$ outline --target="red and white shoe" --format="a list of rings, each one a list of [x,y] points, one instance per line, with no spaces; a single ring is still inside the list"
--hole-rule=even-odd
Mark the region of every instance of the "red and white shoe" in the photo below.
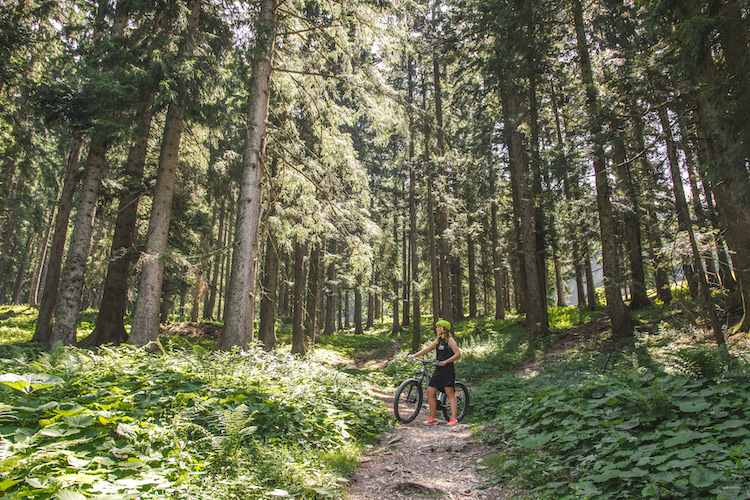
[[[455,418],[451,418],[448,423],[447,426],[454,426],[458,424],[458,422]]]
[[[430,418],[422,424],[427,425],[434,425],[438,424],[438,419],[433,417],[430,417]]]

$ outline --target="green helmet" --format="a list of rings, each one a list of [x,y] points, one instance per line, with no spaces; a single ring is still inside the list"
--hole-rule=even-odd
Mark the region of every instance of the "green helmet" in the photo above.
[[[451,328],[451,325],[448,321],[443,319],[439,319],[436,323],[436,326],[440,326],[448,330],[452,329]]]

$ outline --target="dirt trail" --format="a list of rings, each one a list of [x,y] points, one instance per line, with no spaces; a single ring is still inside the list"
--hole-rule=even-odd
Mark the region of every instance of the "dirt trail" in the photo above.
[[[349,487],[344,496],[344,500],[422,500],[439,498],[460,499],[501,500],[525,497],[522,492],[505,488],[501,485],[484,488],[488,481],[481,472],[487,467],[482,465],[483,457],[493,452],[472,436],[471,427],[463,423],[450,429],[442,418],[439,425],[425,426],[421,423],[429,417],[426,407],[412,423],[400,424],[362,457],[359,471],[351,478]],[[542,356],[528,360],[514,372],[521,375],[536,371],[550,363],[554,363],[556,357],[576,346],[593,341],[605,333],[610,325],[607,317],[570,328],[555,338],[553,344]],[[381,398],[392,415],[393,394],[372,390],[373,394]]]
[[[400,424],[362,457],[360,469],[350,481],[350,486],[344,496],[345,500],[416,500],[440,498],[502,500],[510,497],[510,493],[499,487],[477,489],[487,481],[482,475],[482,460],[487,451],[478,440],[472,438],[471,427],[465,424],[460,424],[452,428],[446,426],[445,420],[441,419],[439,425],[427,426],[421,424],[429,415],[425,408],[414,421],[408,424]],[[372,392],[381,398],[392,413],[393,395],[376,391]]]

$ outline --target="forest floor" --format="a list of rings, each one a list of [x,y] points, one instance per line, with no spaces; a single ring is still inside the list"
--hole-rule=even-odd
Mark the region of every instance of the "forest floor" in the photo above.
[[[525,498],[524,492],[498,485],[488,485],[488,478],[483,472],[489,468],[482,463],[494,452],[474,436],[472,426],[462,423],[450,429],[441,418],[439,425],[425,426],[422,422],[429,416],[425,410],[413,422],[406,424],[399,423],[376,445],[368,449],[360,459],[359,469],[351,479],[344,495],[344,500],[423,500],[441,498],[456,500],[463,499],[496,500]],[[606,333],[610,325],[607,317],[575,326],[555,335],[553,342],[544,354],[526,361],[514,373],[519,376],[531,374],[556,361],[557,357],[572,349],[596,340]],[[384,369],[402,346],[395,342],[388,349],[359,354],[354,361],[359,368]],[[217,338],[220,328],[210,323],[194,323],[186,322],[173,324],[165,328],[166,333],[177,333],[189,337]],[[392,416],[393,394],[373,387],[370,392],[382,400]]]
[[[447,427],[445,421],[441,419],[438,425],[426,426],[422,423],[429,415],[423,411],[416,420],[408,424],[399,424],[376,445],[367,451],[361,458],[359,471],[352,477],[344,497],[347,500],[418,500],[444,498],[453,500],[468,499],[500,500],[514,498],[524,498],[524,492],[508,489],[501,485],[487,486],[488,478],[482,472],[489,467],[483,465],[485,458],[493,452],[473,436],[471,425],[460,424],[452,428]],[[537,371],[547,364],[554,362],[556,357],[577,346],[597,339],[605,333],[610,324],[606,318],[572,327],[557,336],[552,345],[542,356],[528,360],[515,372],[519,375]],[[372,389],[373,394],[381,398],[392,415],[393,394]],[[369,367],[374,362],[385,365],[390,359],[367,360]]]

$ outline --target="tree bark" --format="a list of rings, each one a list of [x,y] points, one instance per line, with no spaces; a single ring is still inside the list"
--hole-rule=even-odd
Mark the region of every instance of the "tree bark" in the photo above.
[[[311,350],[316,342],[318,327],[318,306],[320,294],[319,281],[319,271],[321,268],[321,255],[322,253],[320,240],[313,243],[309,259],[307,293],[304,324],[305,335],[307,350]]]
[[[264,264],[263,269],[263,279],[260,309],[259,338],[265,350],[270,352],[276,348],[277,340],[275,327],[278,298],[278,285],[279,257],[277,249],[278,245],[277,239],[273,228],[269,226],[266,242],[266,247]]]
[[[25,250],[22,256],[17,273],[17,277],[11,302],[14,304],[20,304],[23,291],[23,285],[26,279],[27,270],[32,257],[34,238],[32,234],[27,235],[27,241],[25,246]]]
[[[303,355],[307,353],[307,346],[305,341],[304,324],[305,307],[304,303],[305,291],[305,276],[304,259],[307,252],[307,245],[299,242],[294,242],[294,271],[293,302],[292,329],[292,342],[291,353]]]
[[[631,300],[629,306],[631,310],[637,310],[652,305],[647,294],[643,259],[640,223],[640,203],[636,191],[636,187],[626,154],[624,138],[622,136],[623,131],[618,131],[613,141],[615,153],[616,171],[621,190],[629,202],[624,208],[625,241],[627,250],[631,282]],[[639,151],[644,151],[642,138],[636,138],[639,143]],[[639,133],[641,127],[636,125],[635,130]]]
[[[530,333],[530,346],[535,346],[541,339],[541,335],[549,331],[546,301],[541,287],[544,281],[540,275],[542,271],[539,267],[539,260],[537,254],[537,239],[534,197],[530,180],[529,159],[523,141],[523,136],[519,129],[521,125],[516,90],[507,82],[501,90],[502,104],[506,135],[505,139],[509,152],[509,165],[518,190],[519,212],[524,268],[527,276],[526,285],[526,327]]]
[[[328,245],[330,257],[326,274],[326,283],[324,288],[326,297],[325,316],[325,325],[323,335],[330,335],[334,333],[336,325],[336,286],[335,282],[336,274],[336,258],[337,246],[335,240],[331,240]]]
[[[589,310],[596,310],[598,307],[598,301],[592,267],[590,251],[587,243],[585,247],[585,251],[583,256],[584,262],[584,270],[586,281],[587,298]]]
[[[594,83],[586,37],[580,0],[573,0],[573,12],[582,79],[586,87],[588,113],[594,145],[594,167],[600,230],[601,236],[605,294],[607,302],[607,308],[610,318],[614,336],[620,338],[633,336],[635,323],[622,298],[620,287],[615,226],[610,197],[602,133],[600,107],[596,88]]]
[[[421,302],[419,282],[419,261],[417,219],[416,180],[415,152],[414,137],[414,119],[412,109],[414,89],[412,59],[408,57],[408,98],[409,106],[407,110],[409,122],[409,225],[409,242],[411,274],[410,284],[411,292],[412,322],[412,351],[418,351],[421,345]]]
[[[137,345],[146,345],[157,340],[159,333],[160,309],[165,261],[163,255],[167,247],[167,240],[176,180],[183,121],[188,99],[188,86],[185,78],[177,78],[177,95],[168,108],[159,156],[159,162],[145,249],[141,259],[142,267],[138,295],[132,320],[131,332],[128,342]],[[178,58],[189,59],[193,54],[201,7],[201,0],[190,0],[189,13],[186,35],[178,51]]]
[[[225,253],[222,249],[224,245],[225,221],[225,205],[223,199],[219,211],[219,225],[216,243],[216,248],[218,252],[214,256],[214,268],[212,274],[211,284],[209,286],[209,290],[208,297],[205,303],[203,316],[209,320],[213,320],[216,307],[216,302],[219,289],[219,281],[223,268],[222,264]]]
[[[42,283],[42,276],[45,269],[49,246],[52,235],[56,210],[54,206],[51,211],[51,217],[44,237],[40,244],[41,248],[37,254],[35,269],[32,277],[27,301],[30,306],[35,307],[38,305],[38,299],[39,289]]]
[[[362,323],[362,298],[361,287],[358,283],[354,290],[355,298],[353,319],[355,331],[354,333],[357,335],[361,335],[364,333]]]
[[[84,283],[85,271],[91,247],[93,227],[99,193],[104,173],[108,139],[96,133],[92,136],[85,168],[85,173],[66,260],[61,279],[60,290],[54,312],[55,318],[50,346],[60,342],[66,345],[73,345],[76,341],[76,332],[78,315]]]
[[[406,225],[406,219],[403,217],[401,222],[402,228],[402,256],[401,260],[402,268],[402,277],[401,281],[402,291],[402,316],[403,314],[402,326],[405,327],[410,324],[410,308],[409,304],[410,300],[409,271],[408,246],[408,233]]]
[[[124,174],[126,178],[124,188],[120,197],[119,206],[112,242],[110,255],[102,299],[94,330],[85,343],[91,347],[110,343],[117,345],[127,341],[128,335],[124,325],[127,303],[128,281],[132,256],[132,249],[136,228],[138,205],[143,187],[142,179],[145,165],[152,119],[152,109],[155,97],[155,92],[147,90],[145,98],[136,113],[135,139],[129,153]]]
[[[468,273],[469,295],[469,314],[471,318],[477,318],[477,288],[475,244],[474,238],[471,230],[466,231],[467,257]],[[473,218],[470,214],[468,224],[470,229],[473,225]]]
[[[448,238],[448,229],[449,219],[447,199],[438,199],[438,218],[437,231],[439,235],[440,251],[439,249],[441,304],[440,317],[451,323],[453,322],[453,301],[451,267],[451,257],[450,244]],[[438,176],[444,191],[443,198],[447,198],[447,193],[449,188],[445,163],[445,139],[443,129],[442,93],[439,61],[436,54],[433,58],[434,91],[435,99],[435,116],[437,128],[436,134],[438,155]]]
[[[253,305],[255,298],[255,271],[257,264],[258,230],[262,207],[262,184],[263,180],[267,129],[266,123],[269,109],[270,87],[275,37],[277,0],[261,0],[256,29],[256,44],[251,63],[252,71],[248,89],[248,113],[246,138],[234,241],[235,255],[232,261],[232,274],[228,289],[225,326],[215,348],[226,350],[236,345],[246,350],[253,339]]]
[[[505,318],[506,303],[504,300],[504,295],[502,285],[502,261],[500,253],[500,246],[498,234],[498,219],[497,221],[498,209],[495,188],[496,183],[494,169],[490,168],[489,176],[490,178],[491,214],[490,227],[490,241],[492,256],[494,282],[495,302],[495,311],[494,318],[497,320]]]
[[[698,284],[700,301],[704,312],[710,320],[715,340],[720,347],[725,344],[722,327],[719,322],[715,306],[701,262],[701,258],[693,230],[683,186],[683,180],[679,170],[679,166],[666,108],[662,106],[658,108],[659,117],[662,127],[662,132],[665,138],[668,160],[673,183],[679,230],[687,233],[689,239],[693,257],[693,264]]]
[[[394,270],[393,275],[393,293],[392,308],[393,312],[392,323],[392,333],[397,334],[401,329],[399,320],[400,286],[398,279],[398,271]],[[394,208],[393,217],[394,254],[395,254],[394,262],[398,262],[398,252],[395,246],[398,241],[398,229],[399,225],[398,220],[398,210]]]
[[[44,288],[41,300],[38,318],[32,342],[49,343],[52,337],[54,312],[56,304],[65,243],[67,235],[68,225],[74,197],[83,142],[83,136],[81,130],[74,130],[63,186],[58,204],[58,210],[55,222],[55,229],[49,251],[50,257],[46,266],[46,274],[44,280]]]

